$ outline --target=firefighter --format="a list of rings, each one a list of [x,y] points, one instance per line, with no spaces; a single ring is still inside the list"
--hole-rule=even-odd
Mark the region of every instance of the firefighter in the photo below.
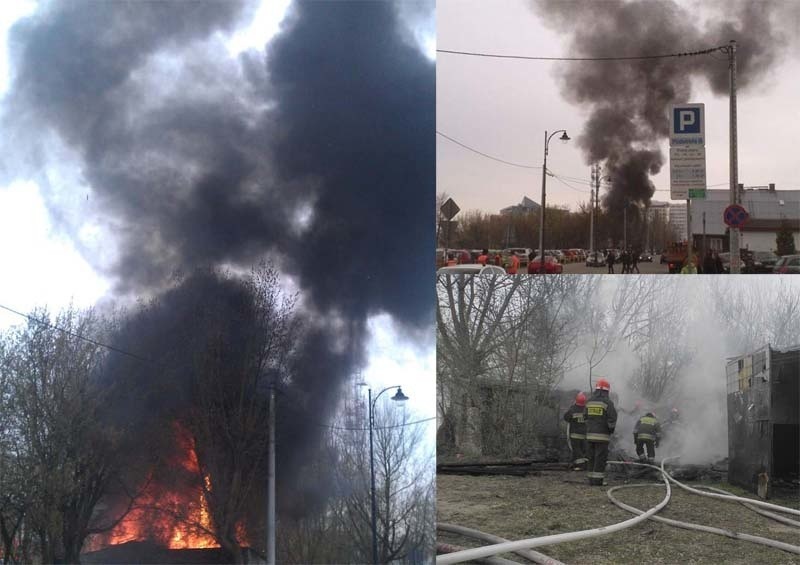
[[[640,460],[645,460],[650,463],[655,457],[655,450],[659,445],[661,430],[660,424],[652,412],[648,412],[638,420],[634,429],[634,440],[636,448],[636,452]],[[645,458],[645,448],[646,447],[647,455]]]
[[[586,404],[584,411],[586,425],[587,455],[588,459],[587,476],[590,485],[602,486],[605,476],[605,468],[607,460],[610,440],[616,426],[617,414],[614,404],[609,397],[610,389],[610,383],[604,378],[599,378],[595,385],[595,391]]]
[[[586,402],[586,397],[583,392],[579,392],[576,397],[575,402],[567,411],[564,415],[564,419],[568,424],[569,441],[573,459],[574,470],[580,470],[586,464],[587,460],[585,454],[586,428],[584,416],[584,409]]]

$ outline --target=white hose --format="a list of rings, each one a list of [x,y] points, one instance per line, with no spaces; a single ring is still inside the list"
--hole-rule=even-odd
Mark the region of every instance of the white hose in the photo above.
[[[493,543],[499,543],[508,542],[509,540],[502,538],[498,536],[462,526],[445,523],[437,523],[437,530],[440,530],[474,538]],[[564,565],[563,563],[541,553],[531,550],[520,550],[514,553],[536,563],[542,565]]]
[[[721,535],[734,539],[737,539],[756,543],[796,554],[800,554],[800,546],[794,545],[771,539],[698,524],[674,520],[657,516],[651,516],[650,519],[659,522],[665,523],[680,528],[705,532]],[[613,496],[613,492],[619,489],[628,488],[663,486],[660,484],[648,483],[646,484],[622,485],[610,488],[607,492],[608,497],[612,503],[619,507],[635,514],[641,515],[644,511],[621,502]]]
[[[520,550],[547,545],[591,538],[611,533],[629,528],[645,520],[665,507],[669,501],[671,494],[671,486],[665,477],[666,496],[659,504],[640,515],[622,522],[594,529],[571,532],[496,544],[457,552],[444,555],[437,556],[436,565],[449,565],[504,553],[512,553]]]
[[[665,462],[678,457],[671,457],[662,460],[661,466],[661,470],[669,481],[674,483],[681,488],[690,492],[704,496],[718,499],[745,502],[754,505],[782,512],[800,516],[800,510],[798,510],[745,497],[741,497],[733,495],[727,495],[704,492],[688,486],[678,481],[669,474],[664,468]],[[609,463],[615,463],[610,461]]]
[[[800,527],[800,522],[791,519],[765,510],[760,509],[746,502],[742,501],[740,502],[749,509],[761,515],[791,526]],[[710,486],[704,485],[694,485],[694,488],[700,488],[714,491],[723,494],[734,496],[736,496],[728,491]]]

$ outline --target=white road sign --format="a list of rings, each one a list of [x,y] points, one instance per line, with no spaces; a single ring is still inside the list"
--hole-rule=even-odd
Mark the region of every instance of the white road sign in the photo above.
[[[670,183],[671,199],[676,200],[685,200],[691,198],[705,198],[706,180],[706,171],[705,150],[704,146],[679,146],[670,148]]]
[[[700,103],[687,104],[674,104],[670,106],[669,118],[670,128],[670,146],[703,146],[705,141],[705,131],[704,104]]]

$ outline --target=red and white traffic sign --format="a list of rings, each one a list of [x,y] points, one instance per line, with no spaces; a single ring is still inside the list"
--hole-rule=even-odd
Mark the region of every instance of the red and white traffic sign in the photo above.
[[[725,208],[723,215],[723,219],[726,225],[732,228],[739,228],[747,222],[749,218],[749,214],[744,207],[738,204],[732,204]]]

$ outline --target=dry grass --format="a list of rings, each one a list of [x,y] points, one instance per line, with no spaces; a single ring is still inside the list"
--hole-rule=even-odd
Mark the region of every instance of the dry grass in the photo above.
[[[583,473],[545,472],[536,477],[479,477],[438,475],[437,480],[437,512],[439,521],[466,526],[514,540],[598,527],[622,521],[633,516],[609,502],[606,493],[607,487],[590,487],[584,483]],[[621,563],[654,564],[800,564],[800,556],[749,542],[735,540],[712,534],[690,531],[647,520],[629,529],[588,540],[535,548],[541,552],[570,564],[600,564]],[[670,504],[659,514],[664,517],[727,529],[800,545],[800,530],[763,517],[738,504],[695,495],[679,489],[673,489]],[[663,499],[664,488],[652,487],[616,491],[615,496],[621,501],[644,510],[649,509]],[[458,536],[439,534],[440,540],[469,547],[481,544]],[[790,493],[770,501],[800,509],[800,498]],[[742,490],[724,483],[704,483],[742,495],[750,496]],[[612,477],[608,487],[625,483]],[[518,557],[506,555],[510,559],[522,560]],[[648,482],[645,478],[631,482]]]

